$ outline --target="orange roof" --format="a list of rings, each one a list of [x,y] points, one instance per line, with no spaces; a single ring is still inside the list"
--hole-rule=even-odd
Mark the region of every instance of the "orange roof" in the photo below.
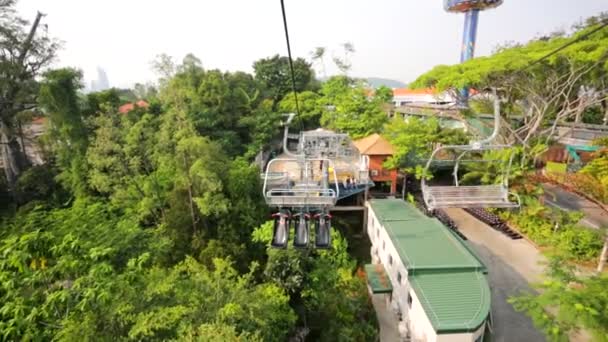
[[[384,138],[378,134],[373,134],[369,136],[355,141],[354,140],[354,144],[361,154],[370,155],[390,155],[394,154],[394,149],[392,145]]]
[[[118,111],[122,114],[125,114],[135,109],[136,106],[142,108],[148,108],[149,104],[145,101],[144,100],[140,100],[135,103],[127,103],[119,107]]]
[[[396,88],[394,89],[393,90],[393,96],[397,96],[418,95],[432,95],[436,93],[436,90],[433,88],[414,89],[402,88]]]
[[[36,117],[31,120],[32,124],[44,124],[47,120],[47,118],[45,117],[39,116],[41,117]]]

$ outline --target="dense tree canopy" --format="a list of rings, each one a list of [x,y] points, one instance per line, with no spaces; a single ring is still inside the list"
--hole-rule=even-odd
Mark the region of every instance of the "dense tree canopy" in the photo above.
[[[322,109],[321,124],[326,127],[337,131],[347,133],[354,139],[362,138],[372,133],[380,132],[383,126],[388,120],[387,112],[383,108],[385,97],[380,93],[371,94],[370,90],[365,88],[363,84],[345,76],[335,76],[323,83],[321,90],[322,97],[319,102]]]
[[[258,60],[253,65],[256,80],[260,83],[266,96],[273,100],[273,104],[277,105],[281,99],[290,92],[294,91],[289,62],[289,58],[284,56],[275,55],[275,56]],[[293,65],[295,82],[295,91],[299,92],[311,89],[315,80],[315,76],[310,64],[302,58],[298,58],[293,61]]]
[[[547,273],[548,279],[537,285],[540,295],[524,294],[510,300],[516,309],[528,313],[532,318],[535,325],[545,333],[549,341],[570,341],[572,334],[580,332],[581,327],[591,333],[594,341],[608,341],[608,322],[606,321],[608,304],[608,292],[604,291],[608,283],[608,277],[602,275],[587,277],[582,277],[575,274],[575,270],[561,258],[555,257],[550,260]]]
[[[15,12],[15,0],[0,0],[0,126],[0,150],[8,187],[12,188],[20,175],[29,165],[28,159],[17,138],[18,131],[21,123],[18,119],[18,113],[35,108],[38,94],[38,85],[36,78],[40,73],[53,59],[58,46],[57,42],[45,35],[36,34],[43,14],[38,13],[30,28],[27,28],[28,22],[17,16]]]
[[[438,90],[451,92],[449,93],[458,98],[459,90],[465,87],[472,87],[481,91],[489,87],[498,88],[503,104],[503,116],[522,116],[523,125],[514,132],[509,131],[503,132],[507,140],[530,147],[537,138],[548,139],[555,131],[555,123],[566,121],[579,121],[596,110],[608,115],[608,30],[604,29],[598,30],[600,24],[607,20],[605,15],[600,16],[588,19],[585,23],[574,27],[572,34],[557,33],[553,35],[537,39],[525,44],[507,45],[500,48],[490,56],[476,58],[461,64],[453,65],[438,65],[411,84],[412,87],[434,87]]]
[[[0,62],[2,95],[15,91],[15,108],[2,107],[3,142],[16,138],[14,130],[23,111],[31,107],[46,120],[44,135],[38,141],[44,164],[29,168],[25,164],[0,186],[0,203],[11,202],[0,214],[0,334],[2,340],[129,340],[282,341],[302,333],[315,340],[373,340],[377,332],[363,279],[356,275],[356,264],[347,253],[345,240],[335,232],[333,249],[324,252],[288,250],[280,252],[267,250],[267,240],[260,240],[255,232],[269,228],[264,223],[270,212],[261,195],[260,171],[251,161],[261,149],[269,149],[280,135],[282,113],[300,111],[299,121],[304,129],[318,128],[328,97],[319,92],[309,63],[302,59],[295,60],[298,101],[296,105],[286,57],[275,56],[254,62],[255,74],[205,69],[198,58],[189,54],[177,65],[168,55],[160,56],[155,65],[161,76],[157,89],[139,85],[134,91],[113,89],[83,95],[81,71],[74,69],[39,70],[54,54],[55,42],[33,36],[25,63]],[[18,53],[27,39],[24,22],[14,16],[12,0],[0,1],[5,23],[0,34],[15,34],[15,46],[3,47]],[[143,97],[151,106],[120,113],[120,105]],[[380,117],[378,100],[366,106],[365,110]],[[24,151],[3,148],[3,156],[11,158]],[[28,76],[20,80],[11,68],[18,68]],[[339,105],[354,107],[344,97]],[[368,101],[361,92],[357,102]]]

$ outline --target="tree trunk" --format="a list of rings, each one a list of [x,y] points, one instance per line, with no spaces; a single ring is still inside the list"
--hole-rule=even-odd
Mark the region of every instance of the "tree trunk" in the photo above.
[[[608,232],[606,232],[604,243],[604,245],[601,253],[600,258],[597,269],[597,272],[600,273],[602,272],[605,265],[608,260]]]
[[[4,170],[9,190],[13,191],[16,182],[21,173],[25,170],[27,164],[21,151],[21,147],[12,131],[11,127],[4,122],[0,122],[0,146],[3,165]]]
[[[24,160],[26,163],[26,167],[30,166],[27,154],[24,138],[24,134],[21,121],[18,121],[18,132],[20,143],[22,154],[22,156]]]

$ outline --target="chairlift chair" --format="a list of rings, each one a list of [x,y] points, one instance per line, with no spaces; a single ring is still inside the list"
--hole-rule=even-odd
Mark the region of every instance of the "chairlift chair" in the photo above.
[[[474,141],[467,145],[449,145],[437,147],[432,153],[426,164],[421,181],[421,188],[425,204],[429,210],[444,208],[475,208],[479,207],[494,208],[516,208],[520,206],[520,200],[517,194],[509,192],[508,183],[509,173],[514,155],[515,154],[511,154],[508,164],[502,175],[502,180],[500,184],[488,185],[460,185],[458,175],[458,170],[460,162],[464,155],[473,152],[481,152],[491,150],[500,150],[510,148],[511,145],[494,144],[500,128],[500,113],[499,102],[495,89],[494,96],[495,100],[494,109],[494,130],[492,134],[485,139],[478,141]],[[448,186],[431,186],[426,184],[426,175],[428,174],[435,157],[440,151],[452,150],[458,153],[455,163],[453,175],[454,179],[454,185]],[[515,197],[515,201],[510,200]]]
[[[331,247],[331,215],[327,213],[319,213],[314,216],[315,232],[315,247],[318,249],[327,249]]]
[[[271,246],[275,248],[286,248],[289,240],[290,222],[290,216],[289,212],[285,211],[280,211],[280,212],[273,214],[274,222],[273,237],[271,242]]]
[[[295,232],[293,244],[295,248],[305,248],[308,246],[310,238],[310,214],[303,212],[294,215],[295,227]]]

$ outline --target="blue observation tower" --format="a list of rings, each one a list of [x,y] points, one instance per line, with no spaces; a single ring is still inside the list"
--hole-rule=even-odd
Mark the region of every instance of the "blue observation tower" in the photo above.
[[[474,54],[479,16],[479,11],[500,6],[503,2],[503,0],[444,0],[444,7],[446,11],[456,13],[465,13],[465,22],[463,34],[463,39],[461,55],[461,63],[473,58]],[[465,99],[468,97],[468,89],[463,89],[462,94]]]
[[[461,54],[461,63],[473,58],[474,54],[479,14],[479,11],[500,6],[503,2],[503,0],[444,0],[444,7],[446,11],[457,13],[465,13],[465,22],[463,36],[463,42]]]

